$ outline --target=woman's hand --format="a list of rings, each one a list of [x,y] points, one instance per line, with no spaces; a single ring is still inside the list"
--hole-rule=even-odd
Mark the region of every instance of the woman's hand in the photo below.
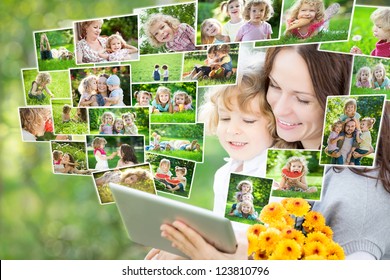
[[[223,253],[219,251],[213,246],[204,240],[202,236],[192,229],[185,224],[179,221],[176,221],[171,224],[173,225],[164,224],[160,227],[161,231],[161,236],[172,242],[172,247],[176,248],[192,259],[202,260],[207,259],[213,259],[217,260],[224,259],[247,259],[247,243],[242,242],[242,243],[238,245],[236,252],[232,254]]]
[[[146,255],[145,260],[184,260],[186,259],[182,257],[174,254],[163,251],[159,249],[154,248]]]

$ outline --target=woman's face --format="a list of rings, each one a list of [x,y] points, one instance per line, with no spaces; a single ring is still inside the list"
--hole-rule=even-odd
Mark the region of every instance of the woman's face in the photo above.
[[[97,89],[99,93],[107,93],[107,89],[108,89],[106,82],[107,78],[106,78],[102,76],[103,77],[99,77],[97,84]]]
[[[237,100],[232,100],[232,111],[224,106],[223,98],[221,96],[218,101],[218,113],[219,119],[216,133],[222,146],[233,160],[244,161],[249,160],[260,154],[272,145],[273,140],[267,128],[268,120],[261,114],[259,106],[259,100],[256,98],[252,100],[250,111],[255,113],[249,113],[240,111]]]
[[[86,36],[89,38],[94,39],[98,38],[101,32],[101,22],[97,21],[93,21],[86,29]]]
[[[137,175],[133,174],[129,176],[124,180],[125,185],[126,184],[131,185],[136,182],[137,182],[138,178]]]
[[[277,135],[288,142],[292,142],[301,141],[305,149],[318,149],[321,141],[323,125],[324,111],[321,107],[314,90],[310,75],[309,70],[305,61],[294,49],[287,48],[281,50],[276,56],[273,62],[272,70],[269,76],[270,81],[266,98],[271,107],[276,120]]]

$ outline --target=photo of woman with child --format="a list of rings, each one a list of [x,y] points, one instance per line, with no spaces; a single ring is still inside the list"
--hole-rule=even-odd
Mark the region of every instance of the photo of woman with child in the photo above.
[[[84,68],[70,69],[73,105],[75,107],[104,107],[115,106],[117,107],[130,106],[130,66],[126,65],[121,66],[98,67],[94,68]]]
[[[99,19],[79,22],[75,22],[74,24],[76,48],[76,58],[77,64],[94,63],[99,63],[119,61],[126,61],[138,59],[138,43],[137,39],[138,35],[138,31],[137,16],[128,16],[122,17],[112,18],[108,20]],[[118,25],[120,29],[116,28]]]
[[[86,151],[85,142],[69,141],[51,141],[52,158],[53,172],[62,174],[83,175],[90,175],[91,171],[87,169],[86,155]]]

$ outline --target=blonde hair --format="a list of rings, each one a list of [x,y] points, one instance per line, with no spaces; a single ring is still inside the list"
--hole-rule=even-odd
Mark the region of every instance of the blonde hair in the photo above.
[[[115,39],[119,40],[121,44],[121,48],[127,48],[129,46],[123,38],[119,32],[116,32],[116,34],[113,34],[108,37],[106,43],[106,49],[112,51],[111,46],[111,42]]]
[[[283,168],[287,169],[289,172],[291,168],[291,164],[294,162],[299,162],[301,163],[303,167],[301,172],[305,175],[309,173],[308,167],[307,166],[307,162],[305,158],[303,157],[293,156],[289,158],[288,158],[286,163],[284,167]]]
[[[125,113],[121,115],[122,120],[123,120],[127,117],[131,117],[129,118],[134,122],[136,118],[136,113],[134,112],[127,112],[129,113]]]
[[[46,116],[47,117],[50,113],[50,109],[46,108],[19,108],[19,109],[21,124],[22,129],[23,129],[29,132],[34,135],[36,134],[45,123]]]
[[[164,45],[165,44],[164,42],[160,42],[156,39],[154,34],[151,33],[151,27],[157,23],[165,22],[174,32],[179,28],[180,22],[177,18],[171,17],[173,16],[157,13],[159,14],[154,14],[150,16],[148,20],[144,25],[144,30],[146,35],[149,39],[150,44],[155,47],[160,47]]]
[[[390,8],[386,7],[387,8],[383,7],[376,10],[372,13],[370,17],[373,22],[375,25],[379,25],[382,29],[386,31],[390,31]]]
[[[66,103],[63,107],[63,113],[66,114],[70,112],[71,110],[71,106],[67,104]]]
[[[81,95],[87,92],[88,93],[92,93],[91,84],[94,79],[97,83],[97,77],[94,75],[89,75],[82,80],[79,85],[78,90]]]
[[[355,112],[356,114],[357,108],[357,103],[355,99],[351,98],[350,98],[346,100],[344,104],[344,110],[343,110],[345,115],[348,115],[346,114],[347,106],[352,105],[354,106]]]
[[[174,104],[176,104],[176,98],[177,96],[181,96],[185,98],[184,104],[187,105],[191,103],[192,103],[192,99],[190,95],[187,93],[183,91],[179,90],[174,93],[173,98]]]
[[[162,165],[168,165],[168,167],[169,169],[171,164],[170,160],[169,160],[165,158],[164,158],[160,160],[159,167],[161,168]]]
[[[335,121],[331,126],[331,131],[334,131],[337,125],[341,125],[343,129],[344,123],[344,122],[339,120],[337,121]]]
[[[217,25],[219,28],[221,33],[222,29],[222,26],[220,22],[216,19],[212,18],[208,18],[202,22],[200,29],[201,33],[201,43],[204,44],[210,44],[214,43],[215,39],[215,36],[211,36],[207,35],[205,29],[206,31],[207,26],[209,23],[213,23]]]
[[[302,5],[307,4],[316,8],[316,12],[315,19],[318,22],[324,19],[325,12],[325,8],[324,4],[322,0],[297,0],[290,9],[290,18],[295,19],[299,18],[298,17],[299,11],[302,6]]]
[[[251,211],[248,213],[252,215],[252,213],[253,215],[255,211],[254,206],[252,202],[247,200],[243,200],[245,201],[240,202],[238,206],[238,212],[242,213],[242,206],[244,205],[249,206],[251,207]]]
[[[133,169],[128,169],[123,172],[120,177],[120,181],[122,184],[125,180],[127,178],[132,175],[136,175],[137,176],[137,180],[144,180],[148,179],[152,180],[151,174],[148,171],[141,168],[137,168]]]
[[[377,78],[376,78],[374,73],[375,73],[376,70],[381,69],[383,71],[383,75],[382,79],[385,79],[386,75],[386,70],[383,64],[382,63],[378,63],[380,64],[375,65],[372,72],[373,72],[372,79],[373,85],[374,87],[374,82],[377,82]]]
[[[43,72],[39,73],[36,77],[36,80],[35,81],[40,85],[44,83],[49,84],[51,81],[51,76],[50,74],[45,72]]]
[[[252,0],[246,3],[243,14],[245,20],[250,20],[250,11],[253,6],[264,5],[265,7],[265,12],[264,17],[262,20],[266,21],[270,19],[273,15],[274,11],[271,2],[271,0]]]
[[[92,24],[95,22],[100,23],[102,25],[103,23],[103,19],[95,19],[97,20],[85,21],[78,23],[79,25],[80,35],[79,33],[80,39],[85,38],[87,34],[86,33],[87,28]]]
[[[250,194],[253,190],[253,186],[251,181],[247,180],[244,180],[240,182],[239,183],[236,187],[237,190],[242,191],[242,186],[246,184],[247,186],[248,184],[250,188],[249,192]]]
[[[141,90],[140,91],[136,91],[134,94],[134,98],[139,102],[141,101],[139,100],[140,96],[144,94],[149,96],[151,100],[152,98],[152,93],[151,93],[147,91]]]
[[[156,92],[156,94],[155,99],[156,103],[161,105],[162,104],[159,97],[159,94],[164,93],[168,93],[169,95],[169,99],[167,103],[170,103],[171,101],[171,90],[168,88],[164,86],[159,86]]]
[[[375,118],[366,117],[364,118],[360,121],[360,123],[365,122],[367,123],[367,126],[369,130],[372,129],[373,125],[375,124],[376,120]]]
[[[100,148],[100,145],[102,144],[106,145],[104,144],[108,144],[107,143],[106,139],[105,139],[101,137],[95,137],[92,143],[93,148],[95,149]]]
[[[103,113],[101,117],[101,121],[102,123],[106,122],[104,121],[107,115],[111,116],[113,120],[114,123],[115,117],[114,113],[107,111]]]
[[[120,131],[117,131],[116,128],[116,124],[119,122],[121,122],[124,128],[124,123],[123,119],[119,118],[115,118],[114,122],[113,123],[113,132],[118,133],[120,133]]]
[[[361,67],[358,71],[356,75],[356,80],[360,82],[361,82],[361,77],[362,73],[368,73],[368,80],[371,84],[371,81],[370,81],[372,77],[371,73],[371,69],[369,67],[365,66],[363,67]]]
[[[175,173],[180,172],[183,174],[184,177],[187,173],[187,168],[185,167],[176,166],[175,169]]]
[[[221,11],[225,11],[228,15],[228,5],[229,5],[234,2],[239,2],[244,8],[245,4],[245,0],[227,0],[229,1],[224,1],[220,3],[220,9]]]

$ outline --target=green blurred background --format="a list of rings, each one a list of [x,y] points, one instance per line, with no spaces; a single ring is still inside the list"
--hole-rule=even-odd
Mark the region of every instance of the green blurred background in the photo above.
[[[1,30],[1,52],[0,61],[1,85],[0,142],[1,165],[0,172],[0,259],[142,259],[148,249],[131,243],[123,226],[115,205],[100,206],[91,177],[76,177],[68,175],[54,175],[51,171],[51,159],[49,143],[22,143],[17,107],[25,105],[20,68],[36,68],[36,59],[34,50],[33,31],[72,27],[72,21],[115,15],[131,14],[138,1],[73,1],[45,1],[41,0],[31,1],[22,0],[16,1],[5,1],[1,2],[0,14],[2,19]],[[209,173],[193,184],[199,186],[197,195],[194,191],[189,202],[210,208],[212,204],[212,175]],[[210,155],[210,165],[216,168],[221,166],[221,153],[217,149],[212,153],[218,153],[218,158],[214,154]],[[142,6],[151,6],[162,3],[173,3],[173,1],[161,1],[143,0]],[[204,167],[197,168],[197,172],[201,173]],[[208,140],[215,143],[215,137]]]

